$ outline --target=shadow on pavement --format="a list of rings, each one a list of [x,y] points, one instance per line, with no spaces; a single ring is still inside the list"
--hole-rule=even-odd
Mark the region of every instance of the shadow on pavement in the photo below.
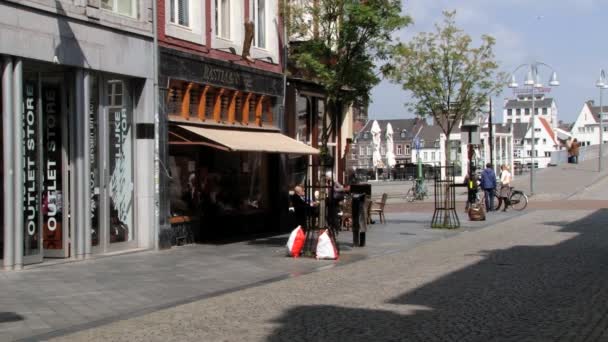
[[[556,234],[567,233],[551,245],[531,246],[521,245],[506,249],[486,251],[474,255],[484,257],[481,261],[389,300],[386,304],[428,308],[414,311],[409,316],[393,312],[328,306],[300,306],[287,311],[278,321],[281,325],[268,341],[286,340],[290,336],[299,336],[301,340],[330,341],[512,341],[551,341],[560,340],[593,341],[608,340],[605,331],[608,326],[608,209],[601,209],[575,222],[548,222],[544,224],[561,227]]]

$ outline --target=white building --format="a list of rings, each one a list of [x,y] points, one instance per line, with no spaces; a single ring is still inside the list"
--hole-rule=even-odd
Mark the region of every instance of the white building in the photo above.
[[[599,106],[594,106],[594,102],[592,100],[585,102],[571,130],[571,135],[579,141],[582,146],[596,145],[599,144],[599,116],[600,110]],[[603,137],[604,143],[608,142],[608,129],[607,125],[604,125],[604,135]],[[608,106],[603,106],[603,112],[608,112]]]
[[[538,168],[543,168],[547,167],[551,160],[551,154],[555,151],[563,149],[562,145],[557,138],[556,132],[551,126],[548,120],[543,117],[535,117],[534,138],[534,157],[534,161]],[[513,152],[514,164],[528,168],[532,166],[532,125],[521,123],[513,123],[513,129],[514,147]]]
[[[505,99],[503,110],[503,122],[508,123],[529,123],[530,121],[532,110],[532,98],[531,94],[520,94],[514,99]],[[552,128],[556,127],[558,124],[557,116],[558,112],[555,100],[547,97],[543,94],[535,94],[535,99],[534,104],[535,110],[535,114],[540,117],[545,118]]]

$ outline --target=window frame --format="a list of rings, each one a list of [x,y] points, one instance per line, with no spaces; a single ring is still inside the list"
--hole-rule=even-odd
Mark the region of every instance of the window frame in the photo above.
[[[123,1],[129,1],[131,4],[131,13],[129,14],[122,13],[118,11],[118,2],[121,1],[121,0],[109,0],[107,1],[111,3],[111,8],[108,8],[104,7],[104,3],[103,0],[101,0],[99,5],[102,10],[113,13],[130,18],[132,18],[136,19],[138,16],[138,0],[122,0]]]
[[[268,0],[251,0],[251,6],[252,20],[254,24],[254,33],[253,46],[259,49],[267,50],[268,36],[268,29],[267,24],[268,20],[267,19],[269,14],[268,11]],[[264,19],[263,23],[264,41],[264,45],[259,45],[259,27],[260,27],[259,23],[258,10],[260,1],[264,1]]]
[[[214,26],[215,24],[214,31],[215,37],[224,40],[231,41],[233,33],[232,30],[232,21],[230,20],[231,16],[230,13],[233,5],[231,0],[216,0],[214,1],[215,7],[215,19]],[[226,27],[228,31],[226,36],[222,34],[222,28],[224,23],[222,3],[224,1],[228,2],[228,13],[225,17],[228,19]]]
[[[169,3],[170,12],[169,15],[169,22],[174,25],[178,26],[181,28],[190,29],[192,24],[191,11],[191,0],[167,0]],[[187,23],[186,25],[179,23],[179,1],[184,1],[187,7]],[[175,16],[176,21],[173,21],[171,17]],[[174,1],[174,6],[171,6],[171,1]]]

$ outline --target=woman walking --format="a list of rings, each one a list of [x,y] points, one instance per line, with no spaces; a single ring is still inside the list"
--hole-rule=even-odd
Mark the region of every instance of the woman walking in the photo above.
[[[501,183],[500,194],[499,192],[501,198],[504,203],[503,211],[506,212],[508,207],[512,204],[510,203],[511,187],[510,185],[512,180],[512,176],[509,170],[509,166],[504,163],[501,167],[501,172],[500,179]]]

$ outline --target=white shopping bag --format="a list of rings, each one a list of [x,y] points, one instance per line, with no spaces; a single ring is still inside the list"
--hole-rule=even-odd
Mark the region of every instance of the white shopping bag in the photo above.
[[[316,250],[316,259],[327,259],[334,260],[338,259],[338,254],[337,249],[334,242],[331,238],[326,230],[319,235]]]

